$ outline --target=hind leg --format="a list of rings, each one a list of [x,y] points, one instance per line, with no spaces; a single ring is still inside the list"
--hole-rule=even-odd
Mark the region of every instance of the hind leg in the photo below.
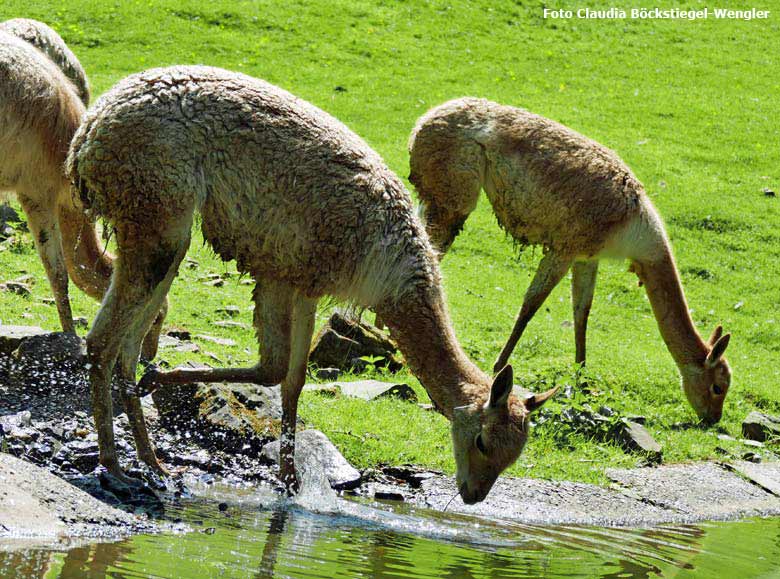
[[[290,328],[294,289],[287,284],[273,280],[262,279],[257,282],[253,297],[255,304],[254,324],[260,343],[261,361],[250,368],[232,368],[196,369],[180,368],[165,372],[151,370],[144,374],[135,391],[141,395],[151,392],[164,385],[183,384],[198,382],[212,383],[219,382],[246,382],[264,386],[273,386],[278,384],[286,377],[290,352]]]
[[[572,297],[575,337],[576,357],[575,361],[579,365],[584,365],[586,360],[586,338],[588,317],[590,312],[594,295],[598,262],[594,260],[585,262],[575,262],[572,267]]]
[[[141,340],[158,313],[189,244],[192,214],[185,218],[170,219],[177,227],[159,233],[149,228],[143,229],[131,224],[119,224],[117,228],[118,255],[111,284],[87,339],[94,412],[100,448],[100,461],[113,475],[122,476],[115,450],[110,392],[110,378],[115,362],[119,357],[123,387],[133,383]],[[128,415],[141,459],[158,466],[146,429],[138,399],[124,394]]]
[[[18,198],[27,217],[30,230],[33,236],[36,247],[46,272],[54,296],[59,318],[63,331],[74,333],[75,329],[68,293],[68,274],[63,253],[61,235],[55,210],[23,193],[18,192]]]

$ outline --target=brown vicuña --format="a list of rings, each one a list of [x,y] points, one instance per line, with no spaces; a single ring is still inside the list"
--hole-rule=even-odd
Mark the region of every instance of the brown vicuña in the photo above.
[[[476,98],[459,98],[436,107],[420,118],[410,138],[410,180],[418,191],[426,226],[434,246],[442,253],[446,252],[476,206],[481,189],[485,191],[501,227],[520,243],[543,245],[544,255],[527,292],[510,336],[493,369],[504,367],[529,321],[564,275],[571,269],[576,351],[576,363],[586,362],[586,327],[594,293],[598,261],[605,257],[627,259],[645,287],[662,336],[679,369],[685,394],[701,420],[719,421],[732,374],[723,354],[731,338],[719,325],[705,342],[694,328],[664,225],[637,178],[614,152],[563,125],[527,111]]]
[[[411,368],[442,412],[451,420],[460,494],[467,503],[484,499],[500,472],[515,461],[527,440],[530,410],[542,403],[550,393],[522,401],[511,394],[512,370],[506,366],[494,380],[470,362],[454,335],[442,290],[437,259],[405,188],[374,151],[339,121],[303,100],[261,80],[215,68],[190,66],[151,70],[122,80],[92,107],[74,139],[68,159],[68,170],[85,204],[116,227],[117,257],[112,283],[87,339],[101,462],[115,475],[122,476],[114,444],[108,383],[116,360],[125,383],[133,383],[140,340],[168,291],[188,247],[195,213],[200,211],[203,236],[224,260],[236,260],[238,269],[254,277],[255,326],[261,346],[259,363],[252,368],[152,371],[142,378],[139,390],[172,383],[238,381],[274,386],[281,381],[283,411],[280,462],[280,477],[291,491],[296,487],[294,452],[297,403],[304,382],[318,298],[329,295],[374,308],[382,315]],[[138,451],[149,464],[156,464],[151,444]]]

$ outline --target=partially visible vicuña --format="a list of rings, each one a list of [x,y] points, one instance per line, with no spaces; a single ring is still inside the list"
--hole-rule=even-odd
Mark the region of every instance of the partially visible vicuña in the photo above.
[[[672,252],[661,218],[633,173],[613,151],[556,122],[527,111],[476,98],[460,98],[435,107],[420,118],[410,138],[410,179],[419,193],[427,229],[437,250],[446,252],[476,206],[480,191],[484,189],[500,224],[519,243],[544,245],[545,254],[527,291],[510,336],[493,369],[503,368],[531,318],[566,273],[572,268],[572,289],[577,363],[585,363],[586,327],[594,293],[598,261],[603,257],[627,259],[645,287],[662,336],[681,373],[684,393],[701,419],[719,421],[732,374],[723,354],[731,337],[718,326],[707,341],[701,339],[690,316]]]

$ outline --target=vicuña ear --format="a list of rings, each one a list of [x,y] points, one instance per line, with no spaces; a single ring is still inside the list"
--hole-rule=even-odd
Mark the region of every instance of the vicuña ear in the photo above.
[[[525,399],[524,403],[528,411],[531,412],[537,409],[543,405],[546,401],[556,394],[559,388],[558,386],[557,386],[543,393],[539,394],[535,394]]]
[[[715,366],[723,355],[730,341],[730,334],[725,334],[714,344],[705,361],[705,368],[711,368]]]
[[[511,365],[506,365],[503,369],[499,371],[495,378],[491,388],[489,407],[493,408],[497,408],[508,405],[508,398],[512,391],[513,385],[513,369]]]
[[[723,333],[723,329],[722,325],[718,325],[714,330],[712,334],[707,343],[711,347],[720,339]]]

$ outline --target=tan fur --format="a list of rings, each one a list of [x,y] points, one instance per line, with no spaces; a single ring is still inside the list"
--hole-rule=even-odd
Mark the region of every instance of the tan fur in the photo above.
[[[42,23],[27,19],[16,19],[0,23],[0,172],[0,190],[15,191],[27,216],[56,299],[62,327],[67,331],[73,330],[68,294],[68,277],[83,291],[95,299],[101,300],[110,282],[112,256],[105,251],[92,220],[88,218],[78,199],[72,194],[70,184],[64,173],[64,163],[70,142],[81,121],[89,95],[87,79],[79,62],[55,31]],[[149,359],[155,356],[164,311],[144,344],[144,356]]]
[[[419,193],[426,227],[436,248],[445,253],[475,207],[480,191],[485,190],[500,225],[520,244],[541,244],[546,252],[526,295],[510,338],[494,366],[494,371],[504,366],[531,318],[567,271],[573,267],[572,293],[574,309],[577,362],[584,363],[586,326],[592,300],[598,259],[606,257],[630,259],[646,287],[661,333],[682,374],[684,392],[701,419],[719,420],[731,372],[720,348],[704,342],[693,326],[662,221],[637,178],[614,152],[558,123],[519,108],[504,106],[483,99],[461,98],[436,107],[420,118],[410,138],[410,179]],[[712,351],[721,352],[717,359],[707,359]]]
[[[49,59],[53,61],[74,85],[80,98],[85,106],[89,105],[90,95],[89,87],[86,75],[79,61],[62,39],[54,30],[44,23],[35,20],[23,18],[17,18],[0,23],[0,32],[6,32],[22,39],[44,52]]]
[[[126,382],[133,382],[139,339],[169,288],[189,244],[194,212],[200,211],[204,236],[224,260],[235,259],[240,270],[255,277],[255,325],[261,344],[261,361],[252,368],[148,372],[137,386],[141,392],[166,384],[196,381],[247,381],[268,386],[282,380],[283,411],[280,474],[291,490],[296,484],[293,458],[297,403],[303,383],[317,300],[326,294],[375,308],[385,319],[413,371],[444,413],[452,419],[457,406],[483,407],[493,381],[469,361],[454,336],[442,293],[437,259],[403,184],[361,139],[333,117],[277,87],[251,77],[210,67],[175,67],[148,71],[122,80],[92,107],[73,141],[67,168],[85,203],[116,226],[118,260],[110,288],[87,339],[102,464],[120,474],[114,447],[108,384],[116,359]],[[491,453],[481,465],[458,458],[461,495],[468,501],[482,500],[497,475],[518,456],[527,438],[527,409],[521,402],[504,399],[503,407],[477,413],[468,426],[478,429],[489,420]],[[475,441],[454,435],[456,457],[466,456]]]
[[[52,61],[29,43],[5,32],[0,32],[0,156],[0,190],[15,192],[25,212],[40,255],[44,263],[56,300],[61,323],[64,330],[73,331],[73,323],[67,292],[68,279],[63,255],[61,233],[57,217],[57,206],[70,200],[69,184],[63,173],[63,164],[70,140],[79,124],[84,108],[72,84]]]

